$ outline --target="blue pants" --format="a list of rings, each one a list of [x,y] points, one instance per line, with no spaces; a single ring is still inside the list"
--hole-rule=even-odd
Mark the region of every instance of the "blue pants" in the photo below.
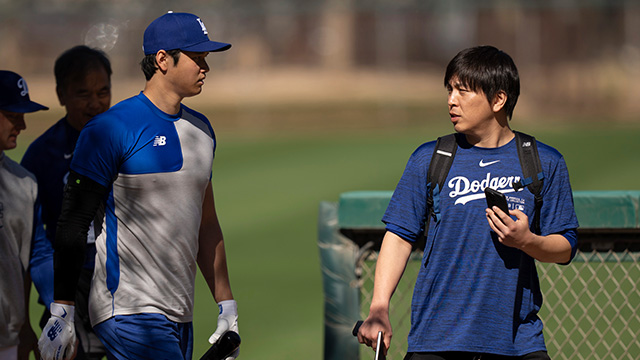
[[[192,323],[178,323],[168,320],[164,315],[148,313],[129,315],[118,315],[94,326],[94,330],[113,358],[125,360],[132,359],[165,360],[191,360],[193,349],[193,328]]]
[[[538,351],[522,356],[514,356],[516,357],[498,355],[484,354],[478,354],[463,352],[415,353],[409,353],[405,356],[404,360],[551,360],[546,351]]]

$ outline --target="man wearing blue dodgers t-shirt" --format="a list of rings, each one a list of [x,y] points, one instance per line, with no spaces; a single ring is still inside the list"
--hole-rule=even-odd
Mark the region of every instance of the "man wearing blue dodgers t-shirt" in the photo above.
[[[228,330],[238,331],[237,306],[230,288],[223,240],[215,209],[211,180],[211,172],[216,144],[213,129],[205,116],[181,104],[183,99],[200,93],[209,68],[204,58],[211,52],[227,50],[231,45],[209,40],[207,29],[201,19],[192,14],[170,12],[153,21],[145,30],[143,44],[145,56],[140,64],[147,80],[144,90],[138,95],[123,101],[89,121],[80,133],[71,165],[54,244],[54,301],[50,307],[52,316],[43,330],[39,343],[43,359],[71,359],[76,345],[73,321],[75,292],[84,257],[87,231],[91,220],[96,219],[96,261],[89,301],[89,311],[92,325],[111,356],[117,359],[191,359],[193,344],[193,309],[196,266],[200,269],[220,310],[217,328],[209,340],[213,342]],[[229,358],[236,359],[237,351]]]
[[[534,214],[534,195],[527,189],[515,191],[511,184],[523,177],[513,132],[508,125],[519,94],[519,76],[513,60],[505,53],[491,46],[481,46],[463,50],[452,59],[447,68],[444,83],[448,91],[448,104],[451,121],[458,136],[458,149],[439,198],[441,215],[440,222],[431,221],[426,241],[423,263],[417,279],[412,302],[412,320],[406,359],[416,360],[433,359],[548,359],[542,331],[543,325],[537,314],[543,302],[534,261],[568,264],[575,255],[578,223],[575,215],[567,168],[561,154],[551,147],[538,142],[537,146],[544,175],[543,195],[539,234],[531,233],[529,224]],[[424,230],[428,187],[426,177],[435,145],[435,141],[421,145],[411,156],[383,218],[387,229],[377,262],[373,296],[369,315],[357,334],[359,341],[370,346],[376,342],[378,331],[383,331],[385,350],[389,348],[392,332],[389,320],[389,301],[404,271],[412,246]],[[506,194],[510,211],[507,215],[497,208],[487,209],[483,189],[488,186]]]

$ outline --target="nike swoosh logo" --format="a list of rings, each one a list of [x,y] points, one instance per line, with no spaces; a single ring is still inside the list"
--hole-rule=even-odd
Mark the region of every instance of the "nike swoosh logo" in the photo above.
[[[68,159],[70,159],[73,155],[73,153],[68,154],[64,153],[63,156],[65,160]]]
[[[480,167],[484,167],[494,164],[498,162],[500,162],[500,160],[498,160],[487,162],[485,164],[484,160],[481,160],[479,164]]]

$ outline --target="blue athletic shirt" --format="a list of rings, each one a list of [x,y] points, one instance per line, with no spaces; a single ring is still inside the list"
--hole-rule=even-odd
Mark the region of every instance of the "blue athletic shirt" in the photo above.
[[[89,303],[90,320],[94,325],[114,316],[147,313],[159,313],[176,322],[190,322],[192,318],[198,237],[205,191],[210,181],[215,148],[214,132],[205,116],[182,105],[179,113],[175,115],[166,114],[157,108],[143,93],[123,101],[89,121],[80,134],[71,167],[75,172],[88,177],[109,189],[102,224],[96,239],[97,256]]]
[[[408,352],[464,351],[518,356],[545,349],[542,320],[537,316],[543,301],[534,259],[520,250],[502,245],[490,227],[485,216],[486,202],[483,190],[488,186],[506,194],[510,209],[520,209],[532,220],[534,208],[534,195],[527,189],[515,192],[511,184],[523,177],[514,140],[499,148],[459,147],[440,196],[441,222],[437,224],[431,220],[425,247],[423,262],[415,286],[412,302],[412,323],[408,341]],[[426,211],[427,187],[426,175],[435,145],[434,141],[422,145],[412,154],[383,217],[387,229],[408,241],[415,241],[423,231]],[[541,212],[541,235],[564,233],[575,255],[577,222],[567,168],[562,155],[550,146],[537,142],[538,149],[545,177],[542,193],[544,203]]]
[[[63,190],[67,180],[76,142],[80,132],[67,123],[66,117],[58,121],[40,136],[30,144],[21,161],[21,165],[34,174],[38,184],[38,196],[42,209],[42,219],[46,232],[46,237],[36,239],[32,245],[32,252],[30,262],[30,272],[35,286],[42,301],[48,309],[53,299],[53,244],[57,227],[57,222],[61,209],[63,194]],[[95,254],[94,237],[90,230],[84,268],[93,269]]]

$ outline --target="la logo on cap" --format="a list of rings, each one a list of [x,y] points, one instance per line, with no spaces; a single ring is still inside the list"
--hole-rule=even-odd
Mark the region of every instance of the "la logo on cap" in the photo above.
[[[208,35],[208,32],[204,24],[200,18],[195,19],[197,20],[197,21],[200,25],[202,30],[205,35]]]

